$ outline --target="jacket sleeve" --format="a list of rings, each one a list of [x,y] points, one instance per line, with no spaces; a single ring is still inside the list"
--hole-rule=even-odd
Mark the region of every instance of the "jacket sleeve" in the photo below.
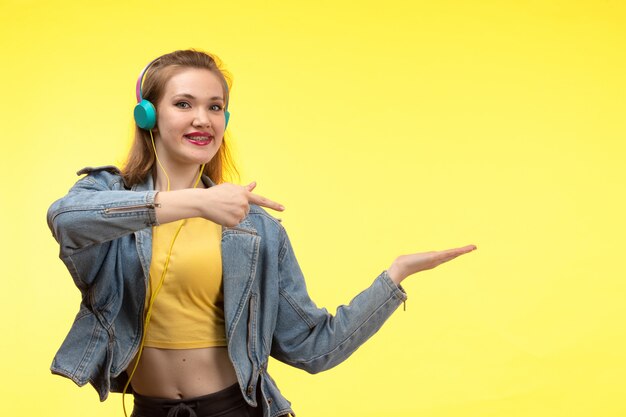
[[[69,255],[98,243],[103,243],[156,224],[155,201],[156,191],[133,191],[114,188],[121,188],[121,177],[104,171],[98,171],[89,174],[78,181],[70,190],[67,195],[56,201],[49,208],[47,214],[48,225],[54,237],[60,245],[62,254]]]
[[[281,228],[284,242],[279,253],[279,305],[277,322],[272,345],[272,356],[281,361],[312,373],[316,373],[332,368],[350,356],[356,349],[373,335],[407,297],[402,287],[392,282],[386,271],[382,272],[369,287],[353,298],[349,304],[338,307],[334,317],[325,308],[318,308],[308,295],[304,279],[286,232]]]

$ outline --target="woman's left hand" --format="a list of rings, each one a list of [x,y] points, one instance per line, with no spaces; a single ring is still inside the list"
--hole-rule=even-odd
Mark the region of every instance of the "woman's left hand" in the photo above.
[[[434,268],[441,264],[449,261],[461,255],[477,249],[476,245],[468,245],[463,247],[439,251],[433,251],[406,255],[402,255],[395,259],[387,272],[389,276],[394,283],[398,284],[407,277],[417,272]]]

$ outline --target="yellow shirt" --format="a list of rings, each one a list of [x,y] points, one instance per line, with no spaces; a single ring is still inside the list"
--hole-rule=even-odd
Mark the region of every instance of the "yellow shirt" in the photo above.
[[[145,338],[145,346],[170,349],[179,349],[226,346],[223,303],[221,248],[221,226],[210,221],[200,218],[187,219],[173,245],[172,252],[162,286],[155,299]],[[150,268],[150,287],[147,295],[146,306],[159,285],[172,240],[183,220],[153,227],[152,261]]]

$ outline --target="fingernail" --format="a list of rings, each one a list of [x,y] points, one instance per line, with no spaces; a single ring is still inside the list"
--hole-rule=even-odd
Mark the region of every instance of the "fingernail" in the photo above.
[[[279,205],[279,207],[281,210],[285,210],[285,207],[281,205]]]

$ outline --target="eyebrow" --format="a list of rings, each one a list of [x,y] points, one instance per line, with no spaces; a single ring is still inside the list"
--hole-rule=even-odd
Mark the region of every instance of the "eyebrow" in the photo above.
[[[181,93],[173,96],[173,98],[182,97],[196,100],[196,97],[188,93]],[[224,98],[220,96],[215,96],[213,97],[212,97],[208,100],[219,100],[224,101]]]

